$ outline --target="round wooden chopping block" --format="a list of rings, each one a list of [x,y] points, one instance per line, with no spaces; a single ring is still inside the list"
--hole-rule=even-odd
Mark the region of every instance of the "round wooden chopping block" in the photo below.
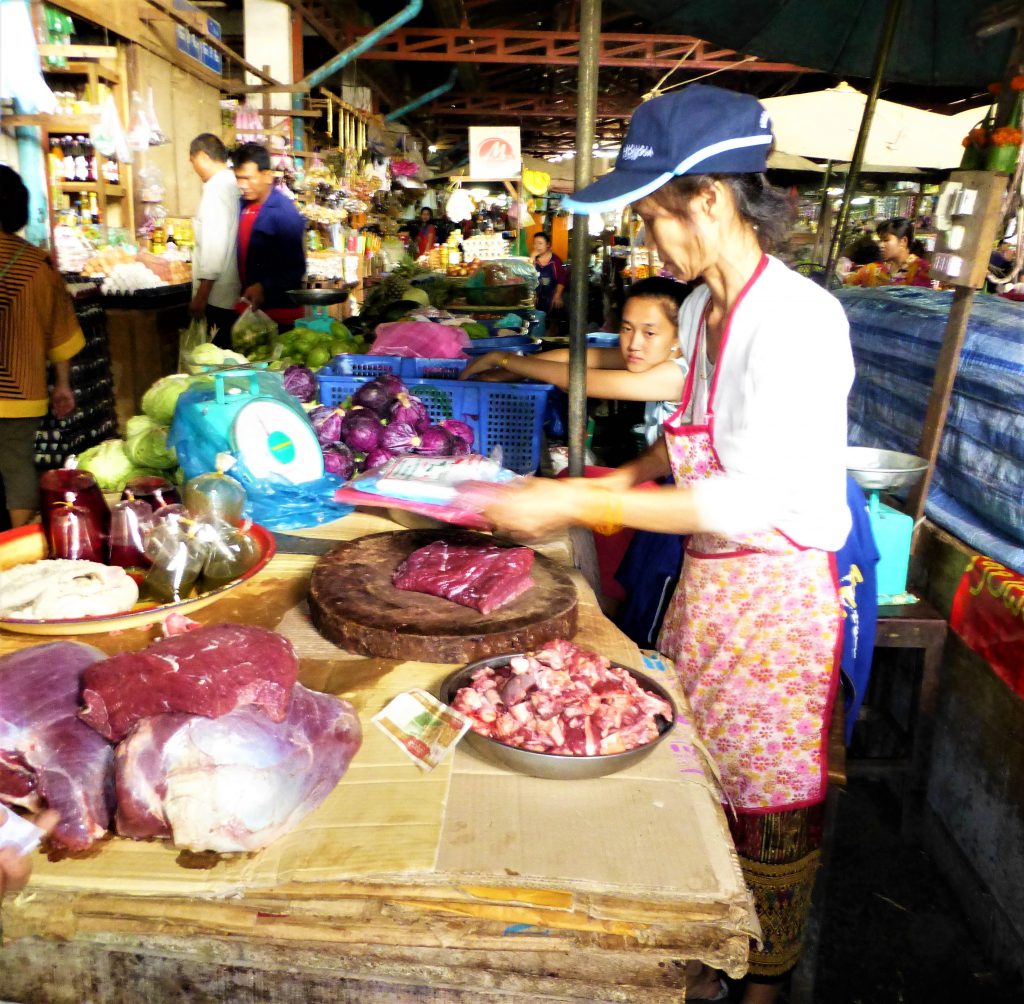
[[[552,639],[574,637],[577,627],[577,593],[571,577],[550,559],[536,553],[531,573],[536,585],[512,602],[488,615],[439,597],[395,588],[391,582],[398,565],[415,550],[440,540],[455,545],[504,546],[491,537],[470,531],[429,529],[373,534],[342,544],[322,558],[312,572],[309,603],[313,623],[324,637],[345,650],[391,659],[440,663],[465,663],[503,653],[528,651]]]

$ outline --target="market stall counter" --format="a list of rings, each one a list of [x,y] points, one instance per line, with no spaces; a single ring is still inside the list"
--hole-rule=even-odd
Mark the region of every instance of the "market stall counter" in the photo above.
[[[612,776],[579,781],[541,780],[487,764],[464,745],[430,773],[423,773],[370,719],[398,694],[418,687],[435,694],[452,666],[356,656],[339,650],[315,632],[306,606],[310,572],[331,543],[402,529],[389,520],[358,512],[299,536],[277,535],[278,553],[262,574],[195,615],[204,625],[232,621],[274,628],[291,640],[300,658],[301,683],[351,700],[362,720],[364,743],[339,786],[297,828],[258,853],[228,855],[182,852],[165,842],[107,838],[86,854],[39,860],[29,889],[3,904],[0,997],[13,1000],[133,1002],[146,999],[384,1002],[583,1001],[666,1003],[685,1000],[685,961],[699,960],[739,977],[745,970],[749,937],[759,931],[713,783],[697,748],[687,706],[670,670],[649,669],[674,696],[680,713],[673,733],[640,762]],[[642,667],[641,653],[601,613],[584,580],[572,572],[579,594],[579,643],[627,666]],[[138,649],[152,640],[148,630],[88,638],[108,653]],[[566,566],[571,565],[568,541],[557,541],[541,550]],[[0,655],[26,647],[33,639],[0,634]]]

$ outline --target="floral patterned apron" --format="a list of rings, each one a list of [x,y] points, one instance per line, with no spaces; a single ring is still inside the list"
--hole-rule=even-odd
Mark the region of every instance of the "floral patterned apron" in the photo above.
[[[667,612],[657,648],[674,659],[695,716],[695,727],[718,764],[726,797],[741,812],[777,812],[814,804],[825,799],[827,732],[837,682],[841,619],[834,554],[799,546],[776,529],[729,538],[706,533],[692,535],[687,544],[682,577]],[[714,447],[714,402],[717,380],[728,339],[728,320],[709,394],[704,422],[694,413],[691,425],[680,424],[693,394],[694,372],[706,328],[706,316],[702,319],[681,405],[663,428],[674,478],[681,488],[724,471]]]

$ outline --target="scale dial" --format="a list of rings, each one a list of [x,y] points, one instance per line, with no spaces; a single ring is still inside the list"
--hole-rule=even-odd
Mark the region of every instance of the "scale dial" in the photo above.
[[[280,478],[295,485],[319,479],[324,475],[323,455],[315,434],[310,426],[290,408],[279,402],[271,400],[254,400],[240,409],[235,418],[231,432],[233,450],[254,478]]]

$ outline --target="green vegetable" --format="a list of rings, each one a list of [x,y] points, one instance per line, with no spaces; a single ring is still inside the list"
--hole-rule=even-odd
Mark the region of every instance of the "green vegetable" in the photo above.
[[[254,311],[250,308],[245,311],[236,322],[231,332],[232,346],[236,351],[246,354],[260,345],[269,343],[270,339],[277,334],[278,329],[276,324],[266,315],[258,311]]]
[[[305,365],[311,370],[316,371],[325,365],[332,357],[331,349],[321,346],[317,346],[307,353]]]
[[[156,381],[144,394],[142,400],[142,411],[160,425],[166,426],[171,423],[178,397],[193,384],[192,378],[183,374],[175,374]]]
[[[121,492],[128,481],[137,476],[163,476],[163,471],[139,466],[133,463],[126,453],[124,440],[112,438],[78,455],[78,468],[92,474],[101,490],[107,492]]]
[[[459,324],[471,339],[489,338],[490,332],[486,326],[477,322],[466,321]]]
[[[173,449],[169,449],[167,443],[168,428],[157,423],[146,415],[130,418],[126,427],[125,452],[132,463],[143,467],[165,469],[176,466],[176,458]]]

